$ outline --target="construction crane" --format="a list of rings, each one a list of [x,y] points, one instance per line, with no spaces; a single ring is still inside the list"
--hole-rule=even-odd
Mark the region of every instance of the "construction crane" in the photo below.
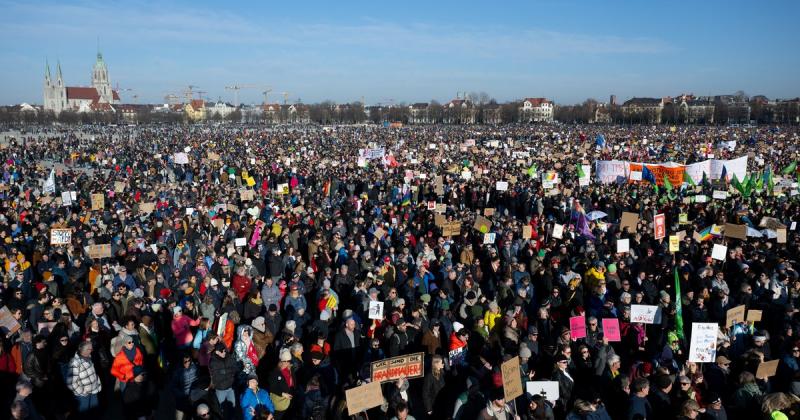
[[[284,101],[284,105],[288,104],[288,100],[289,92],[285,92],[285,91],[281,93],[283,95]]]
[[[172,93],[167,93],[164,98],[164,99],[167,104],[171,105],[179,103],[180,98],[179,96]]]
[[[183,91],[186,98],[186,104],[191,103],[191,102],[193,98],[193,89],[198,88],[199,88],[199,86],[193,85],[188,85],[187,90]]]
[[[272,93],[272,89],[268,87],[265,91],[261,92],[264,96],[264,105],[268,105],[268,96],[271,91]]]
[[[237,109],[239,106],[239,90],[243,89],[256,88],[259,86],[251,85],[233,85],[231,86],[225,86],[226,91],[227,90],[233,90],[234,92],[234,105]]]
[[[201,99],[202,101],[204,94],[208,93],[205,91],[198,91],[196,92],[198,95],[199,99]]]

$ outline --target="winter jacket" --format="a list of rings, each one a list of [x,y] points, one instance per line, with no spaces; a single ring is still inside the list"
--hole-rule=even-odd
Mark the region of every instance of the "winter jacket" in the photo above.
[[[234,380],[239,371],[238,363],[237,362],[232,355],[226,354],[226,357],[222,358],[218,356],[215,352],[212,356],[209,368],[212,383],[215,389],[221,390],[225,390],[229,389],[233,386]]]
[[[129,360],[124,351],[118,352],[112,365],[111,374],[121,382],[130,382],[135,378],[134,371],[134,366],[143,366],[143,356],[141,352],[138,348],[134,347],[135,351],[135,354],[133,362]]]
[[[255,363],[252,359],[250,353],[257,354],[257,351],[252,340],[252,328],[248,325],[241,325],[237,327],[237,336],[238,338],[234,345],[234,354],[237,361],[241,363],[242,371],[244,374],[248,375],[255,372],[256,366],[258,361],[257,356]],[[242,334],[246,329],[249,333],[250,338],[247,343],[243,341]]]
[[[183,347],[192,344],[193,336],[190,327],[199,325],[199,320],[194,320],[185,315],[181,315],[172,319],[171,327],[175,338],[175,342],[178,347]]]
[[[260,388],[256,391],[254,391],[248,387],[243,393],[241,397],[240,403],[243,413],[243,420],[250,420],[254,418],[253,414],[251,410],[255,411],[260,406],[267,410],[270,413],[275,413],[275,409],[273,405],[268,392]]]

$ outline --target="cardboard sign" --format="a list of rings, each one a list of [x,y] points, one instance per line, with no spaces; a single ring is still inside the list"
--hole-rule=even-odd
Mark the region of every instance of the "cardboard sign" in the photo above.
[[[717,323],[692,323],[692,333],[690,345],[689,361],[701,363],[713,363],[716,359],[716,346],[717,334],[719,327]]]
[[[584,316],[574,316],[569,319],[570,324],[570,328],[571,338],[574,341],[578,339],[586,337],[586,324]]]
[[[680,247],[680,240],[678,236],[676,235],[670,235],[669,238],[669,252],[670,252],[674,253],[679,251]]]
[[[520,373],[520,366],[519,357],[516,356],[501,364],[501,369],[503,384],[505,402],[512,401],[523,394],[523,390]]]
[[[746,321],[749,322],[757,322],[761,321],[762,317],[762,311],[760,310],[748,310],[747,313]]]
[[[0,332],[4,335],[12,334],[19,330],[21,327],[10,311],[5,305],[0,310]]]
[[[658,214],[654,216],[654,235],[655,239],[663,239],[666,235],[666,229],[665,214]]]
[[[51,229],[50,234],[50,245],[65,245],[71,243],[71,236],[72,232],[71,229]]]
[[[351,416],[383,404],[384,400],[381,387],[380,382],[371,382],[360,386],[346,390],[346,399],[348,414]]]
[[[114,192],[116,193],[120,193],[124,192],[125,186],[126,188],[126,184],[125,182],[117,181],[114,184]]]
[[[495,208],[484,208],[483,215],[487,217],[490,217],[494,215],[495,213]]]
[[[726,313],[726,326],[730,327],[735,323],[745,322],[745,305],[740,305],[730,309]]]
[[[658,307],[654,305],[635,305],[631,305],[630,316],[630,321],[635,322],[647,324],[653,324],[657,313]]]
[[[442,214],[446,213],[447,207],[447,205],[442,203],[437,203],[434,211],[439,214]]]
[[[602,318],[602,328],[604,336],[609,342],[617,342],[621,341],[621,336],[619,324],[619,320],[616,318]]]
[[[94,211],[103,210],[104,208],[105,197],[104,194],[100,193],[93,193],[95,194],[91,194],[91,210]]]
[[[461,222],[449,222],[444,225],[442,229],[443,231],[443,236],[456,236],[460,235],[461,231]]]
[[[88,254],[92,259],[111,258],[111,244],[101,244],[99,245],[89,245],[87,251]]]
[[[386,235],[386,231],[385,231],[381,228],[377,228],[373,233],[373,235],[376,239],[381,240]]]
[[[526,381],[526,392],[533,396],[540,395],[548,401],[554,402],[559,399],[559,383],[556,381]]]
[[[714,259],[720,261],[725,261],[727,252],[727,246],[718,244],[714,244],[712,251],[712,259]]]
[[[553,238],[558,239],[563,239],[564,225],[557,224],[554,224],[552,234]]]
[[[781,228],[776,230],[776,237],[777,243],[781,244],[785,244],[787,240],[787,232],[785,228]]]
[[[473,227],[476,231],[477,230],[482,233],[488,233],[492,226],[492,222],[484,217],[478,216],[475,221]]]
[[[679,224],[683,225],[684,224],[688,224],[688,214],[686,213],[680,213],[679,216]]]
[[[409,379],[424,376],[424,353],[421,352],[408,355],[403,355],[374,362],[371,365],[371,375],[372,381],[377,383],[396,380],[400,378],[405,378]]]
[[[434,216],[434,220],[435,226],[442,227],[447,223],[446,217],[443,215],[439,214],[435,214]]]
[[[630,232],[635,232],[639,221],[639,215],[636,213],[624,212],[621,219],[620,224],[620,231],[627,227]]]
[[[626,238],[627,239],[618,239],[617,242],[617,253],[628,253],[630,250],[630,240]]]
[[[254,191],[250,189],[241,189],[240,191],[239,189],[240,200],[243,201],[250,201],[254,200],[255,196]]]
[[[153,202],[150,202],[146,203],[140,203],[139,206],[139,213],[142,214],[148,214],[152,213],[155,209],[155,203]]]
[[[384,302],[380,301],[369,301],[369,310],[368,315],[369,319],[375,319],[379,320],[383,319],[384,307]]]
[[[739,239],[743,240],[747,240],[747,226],[745,225],[726,223],[724,226],[724,236],[726,237]]]
[[[765,379],[773,376],[776,374],[780,360],[776,359],[771,361],[763,362],[759,364],[757,369],[756,376],[757,379]]]
[[[523,240],[524,239],[531,239],[532,237],[532,227],[529,225],[525,225],[527,226],[523,226],[522,233]]]

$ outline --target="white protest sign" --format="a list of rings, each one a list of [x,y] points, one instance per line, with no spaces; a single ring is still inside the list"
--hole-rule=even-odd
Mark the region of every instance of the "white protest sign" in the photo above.
[[[379,320],[383,318],[384,308],[384,302],[380,301],[369,301],[369,311],[368,315],[369,319],[377,319]]]
[[[630,249],[630,243],[629,239],[618,239],[617,242],[617,253],[628,253]]]
[[[237,247],[246,246],[246,238],[242,237],[240,238],[235,238],[235,243],[233,244]]]
[[[508,189],[508,182],[504,181],[497,181],[496,184],[496,190],[501,191],[507,191]]]
[[[70,192],[65,191],[61,193],[62,205],[65,206],[71,206],[72,204],[72,198]]]
[[[635,322],[647,324],[653,324],[657,313],[658,307],[654,305],[631,305],[630,318],[631,322]]]
[[[727,191],[715,190],[713,193],[712,197],[715,199],[719,199],[723,200],[727,199]]]
[[[485,233],[484,236],[483,240],[483,244],[493,244],[495,241],[496,233],[494,232],[490,232],[492,233]]]
[[[727,246],[718,244],[714,244],[712,251],[712,259],[714,259],[720,261],[725,261],[726,257],[727,250]]]
[[[703,363],[714,362],[716,358],[716,351],[717,335],[719,327],[717,323],[692,323],[692,333],[689,352],[689,361]]]
[[[558,239],[562,239],[563,237],[564,225],[558,224],[554,224],[553,228],[552,237]]]

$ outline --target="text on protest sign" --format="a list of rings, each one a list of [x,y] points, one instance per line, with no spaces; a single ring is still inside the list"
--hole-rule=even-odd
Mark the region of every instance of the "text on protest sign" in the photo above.
[[[71,237],[72,233],[71,229],[51,229],[50,234],[50,245],[65,245],[71,243]]]
[[[373,382],[382,382],[395,380],[401,378],[414,378],[424,376],[424,353],[418,353],[390,358],[371,363],[371,377]]]
[[[631,305],[631,314],[630,318],[631,322],[635,322],[647,324],[653,324],[657,313],[658,307],[654,305]]]

